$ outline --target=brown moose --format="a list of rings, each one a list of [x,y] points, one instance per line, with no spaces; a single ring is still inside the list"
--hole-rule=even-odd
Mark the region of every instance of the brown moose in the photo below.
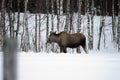
[[[68,34],[68,33],[64,31],[62,32],[61,32],[57,34],[55,33],[57,32],[51,32],[49,37],[47,41],[47,43],[51,43],[54,42],[58,43],[58,44],[60,47],[60,52],[62,52],[66,53],[68,51],[66,49],[67,47],[72,48],[78,48],[79,46],[83,46],[82,47],[87,54],[86,45],[86,39],[85,35],[84,35],[80,33]]]

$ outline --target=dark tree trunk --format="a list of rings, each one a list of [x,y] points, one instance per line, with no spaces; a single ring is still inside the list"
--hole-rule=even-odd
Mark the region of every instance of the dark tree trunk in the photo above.
[[[119,53],[120,51],[120,0],[118,0],[119,5],[118,12],[119,10],[118,17],[118,22],[117,33],[117,37],[118,49]]]
[[[17,54],[16,56],[17,48],[17,40],[13,38],[9,38],[11,39],[4,37],[3,48],[3,80],[16,80],[17,78],[17,62],[16,64],[17,60]]]

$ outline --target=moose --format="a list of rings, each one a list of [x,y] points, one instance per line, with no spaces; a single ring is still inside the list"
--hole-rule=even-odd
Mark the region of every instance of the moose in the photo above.
[[[86,43],[86,39],[85,35],[81,34],[83,33],[78,33],[70,34],[64,31],[63,31],[59,33],[54,32],[50,32],[50,36],[48,38],[47,43],[51,43],[54,42],[58,44],[60,48],[60,52],[68,53],[67,52],[66,48],[67,50],[67,47],[72,48],[79,48],[79,46],[83,46],[82,47],[87,54]]]

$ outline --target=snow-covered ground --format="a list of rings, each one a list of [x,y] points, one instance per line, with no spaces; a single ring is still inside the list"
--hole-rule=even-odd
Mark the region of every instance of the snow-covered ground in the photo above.
[[[18,80],[120,80],[120,54],[118,53],[108,53],[96,51],[89,51],[89,54],[83,54],[85,53],[79,54],[75,54],[77,53],[72,54],[68,53],[67,54],[61,53],[47,53],[47,54],[43,52],[39,53],[29,52],[28,53],[22,52],[18,53],[17,58],[18,56]],[[2,80],[2,53],[0,53],[0,80]]]

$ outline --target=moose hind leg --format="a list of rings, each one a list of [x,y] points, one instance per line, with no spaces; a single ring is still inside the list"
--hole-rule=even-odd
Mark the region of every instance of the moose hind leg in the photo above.
[[[85,52],[88,53],[87,50],[86,46],[84,46],[86,45],[82,46]]]
[[[60,52],[63,52],[63,48],[61,46],[60,48]]]
[[[80,47],[77,47],[76,51],[78,52],[76,53],[81,53]]]

